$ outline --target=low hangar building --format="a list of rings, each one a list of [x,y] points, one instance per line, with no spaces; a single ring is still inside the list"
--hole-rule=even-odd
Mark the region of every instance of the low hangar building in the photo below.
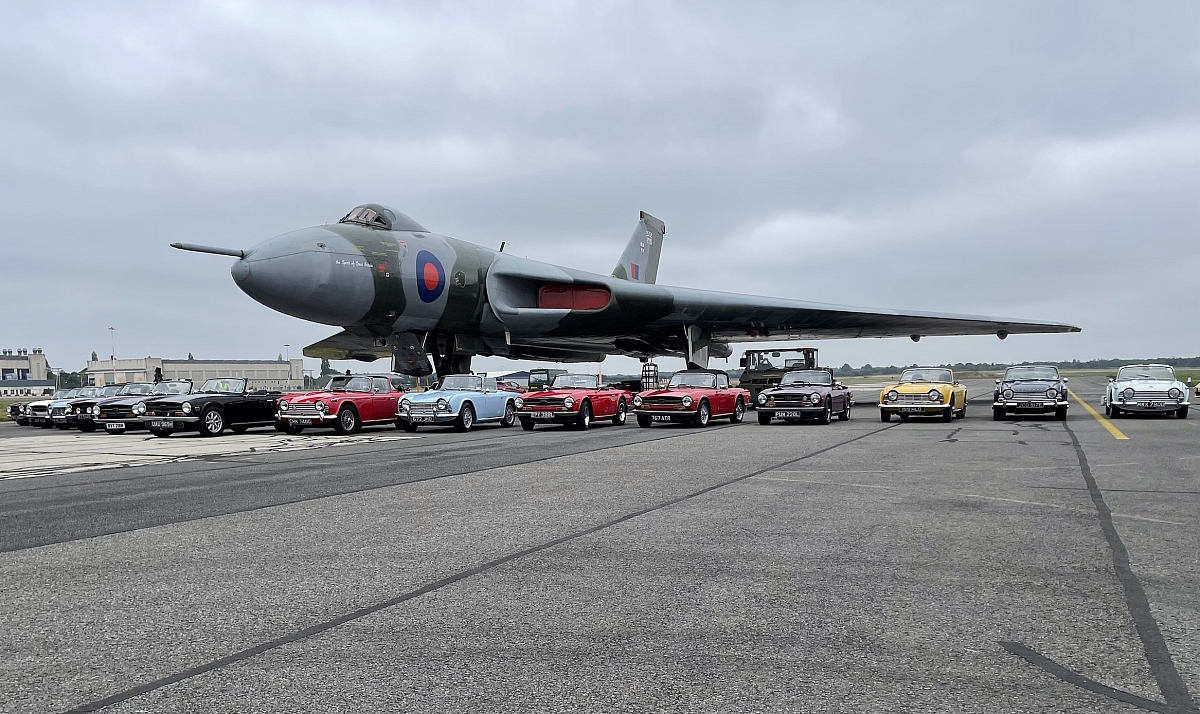
[[[302,359],[280,360],[206,360],[190,359],[178,360],[148,357],[138,359],[94,360],[88,362],[87,371],[89,383],[98,386],[118,383],[154,381],[157,368],[164,380],[189,379],[199,386],[206,379],[226,377],[246,378],[251,389],[275,391],[297,391],[303,389],[304,368]]]

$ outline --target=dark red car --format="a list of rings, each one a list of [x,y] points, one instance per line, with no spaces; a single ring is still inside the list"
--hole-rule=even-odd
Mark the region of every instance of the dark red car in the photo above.
[[[624,425],[633,395],[626,390],[600,385],[598,375],[561,374],[555,376],[548,389],[527,393],[516,400],[517,415],[524,430],[533,430],[537,423],[569,424],[579,429],[587,429],[594,420],[609,420],[616,425]]]
[[[762,390],[757,397],[757,412],[760,425],[769,425],[774,418],[789,422],[807,418],[815,418],[820,424],[829,424],[834,414],[841,420],[849,420],[852,401],[852,391],[835,380],[831,371],[822,369],[792,371],[784,373],[778,386]]]
[[[279,401],[276,419],[288,434],[297,435],[310,427],[331,427],[340,434],[353,434],[364,425],[387,423],[396,423],[397,405],[405,391],[386,376],[333,376],[324,390],[283,396]]]
[[[732,423],[741,423],[749,401],[749,392],[739,387],[730,387],[728,375],[721,371],[703,370],[687,370],[673,374],[667,388],[641,392],[632,399],[639,427],[648,427],[657,422],[683,422],[702,427],[707,426],[711,419],[728,417]]]

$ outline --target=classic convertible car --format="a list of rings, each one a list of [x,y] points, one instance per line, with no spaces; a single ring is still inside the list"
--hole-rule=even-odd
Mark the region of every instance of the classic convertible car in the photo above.
[[[967,393],[966,386],[956,381],[951,369],[934,367],[904,369],[898,382],[881,390],[879,402],[881,421],[888,422],[892,415],[898,415],[902,421],[911,416],[941,416],[943,421],[965,417]]]
[[[7,412],[8,418],[19,426],[25,426],[29,424],[26,418],[23,414],[23,407],[25,407],[27,403],[15,402],[8,406]]]
[[[114,384],[101,387],[82,388],[78,396],[67,404],[66,421],[68,428],[78,428],[84,432],[93,432],[97,427],[94,419],[98,411],[98,404],[103,401],[117,397],[129,385],[123,384]]]
[[[776,418],[789,422],[815,416],[819,424],[829,424],[834,414],[841,420],[849,420],[852,403],[852,393],[846,386],[836,381],[831,371],[822,369],[792,371],[785,373],[777,386],[767,388],[758,393],[757,408],[759,424],[768,425]]]
[[[1066,377],[1061,377],[1055,366],[1026,365],[1009,367],[1002,378],[996,380],[993,405],[993,420],[1002,421],[1008,413],[1024,414],[1053,412],[1057,420],[1066,420],[1068,407]]]
[[[364,425],[395,422],[399,400],[404,393],[386,376],[334,376],[324,390],[300,394],[287,395],[279,399],[277,419],[289,434],[298,435],[307,427],[333,427],[338,434],[354,434]]]
[[[749,392],[739,387],[730,387],[727,373],[711,370],[688,370],[674,373],[666,388],[644,391],[633,397],[634,410],[639,427],[648,427],[657,422],[685,422],[701,427],[707,426],[711,419],[728,417],[732,423],[741,423],[749,400]]]
[[[1111,378],[1102,401],[1106,415],[1112,418],[1118,418],[1127,413],[1173,413],[1178,418],[1186,420],[1190,404],[1188,386],[1177,379],[1173,368],[1168,365],[1149,364],[1145,365],[1129,365],[1120,368],[1115,379]]]
[[[600,385],[598,375],[574,374],[561,374],[554,377],[549,387],[542,391],[528,393],[516,399],[515,403],[522,428],[526,430],[533,430],[537,423],[571,424],[578,429],[586,430],[594,420],[608,419],[618,426],[626,422],[628,406],[632,400],[631,392]]]
[[[26,425],[38,426],[44,428],[55,426],[51,416],[51,405],[66,399],[71,390],[56,390],[49,398],[37,400],[23,404],[20,413]]]
[[[227,427],[238,434],[253,426],[270,426],[275,422],[276,404],[282,393],[249,390],[246,378],[215,378],[206,380],[195,393],[151,397],[134,405],[134,411],[154,436],[165,437],[177,431],[195,430],[207,437],[220,435]]]
[[[78,396],[81,388],[75,388],[66,391],[60,390],[55,392],[56,395],[63,395],[58,398],[53,398],[49,405],[49,414],[52,425],[63,431],[70,428],[66,423],[66,411],[71,400]]]
[[[191,393],[193,383],[189,380],[172,380],[155,383],[144,383],[128,385],[119,397],[101,402],[97,405],[98,410],[94,417],[94,422],[105,429],[107,433],[121,434],[131,429],[139,429],[145,427],[140,417],[134,410],[136,404],[154,396],[174,395]]]
[[[446,376],[437,388],[426,392],[409,394],[400,400],[395,417],[398,427],[410,432],[415,431],[420,425],[453,424],[456,431],[467,432],[478,423],[496,422],[505,427],[512,426],[516,418],[515,393],[499,390],[495,378],[487,378],[476,375],[463,374]]]

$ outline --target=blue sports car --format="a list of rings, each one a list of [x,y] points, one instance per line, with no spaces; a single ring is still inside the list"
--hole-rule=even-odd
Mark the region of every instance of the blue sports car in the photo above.
[[[466,432],[478,423],[497,422],[502,426],[507,427],[514,425],[516,412],[515,401],[516,393],[499,390],[496,379],[473,375],[451,375],[444,378],[437,388],[426,392],[408,394],[398,403],[397,424],[406,431],[416,431],[419,425],[452,424],[457,431]]]

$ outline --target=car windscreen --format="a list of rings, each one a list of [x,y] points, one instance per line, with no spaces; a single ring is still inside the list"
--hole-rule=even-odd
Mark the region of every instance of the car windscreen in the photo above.
[[[746,352],[746,369],[750,371],[763,371],[805,367],[812,364],[805,353],[799,350],[780,350],[767,352]]]
[[[781,386],[797,384],[832,385],[833,381],[832,375],[828,372],[821,370],[805,370],[801,371],[789,372],[781,378]]]
[[[368,377],[353,377],[345,381],[331,385],[331,391],[337,391],[358,392],[362,393],[371,391],[371,379]]]
[[[482,378],[475,376],[448,376],[442,381],[441,390],[461,390],[482,391]]]
[[[161,382],[156,385],[153,392],[155,394],[185,394],[189,393],[191,384],[187,382],[179,382],[173,381],[171,382]]]
[[[1012,367],[1006,370],[1003,380],[1007,381],[1028,380],[1057,380],[1059,377],[1057,368],[1048,366],[1023,366],[1019,367]]]
[[[593,389],[597,388],[598,380],[596,376],[592,375],[577,375],[565,374],[556,376],[550,386],[554,389],[567,389],[572,388]]]
[[[241,378],[216,378],[206,380],[199,391],[205,393],[236,394],[244,393],[246,380]]]
[[[918,382],[951,383],[953,380],[951,370],[930,368],[920,368],[918,369],[909,369],[902,372],[900,379],[901,382]]]
[[[111,396],[117,396],[123,388],[123,385],[110,385],[102,388],[97,396],[102,396],[106,397]]]
[[[716,376],[708,373],[677,373],[670,378],[669,387],[691,387],[716,388]]]
[[[90,387],[80,389],[76,397],[81,398],[91,397],[99,395],[101,392],[100,388]]]
[[[1129,366],[1120,368],[1117,378],[1121,380],[1134,379],[1176,380],[1175,374],[1172,367],[1167,366]]]
[[[145,395],[152,394],[154,390],[154,385],[150,383],[129,383],[124,386],[120,393],[122,395]]]

